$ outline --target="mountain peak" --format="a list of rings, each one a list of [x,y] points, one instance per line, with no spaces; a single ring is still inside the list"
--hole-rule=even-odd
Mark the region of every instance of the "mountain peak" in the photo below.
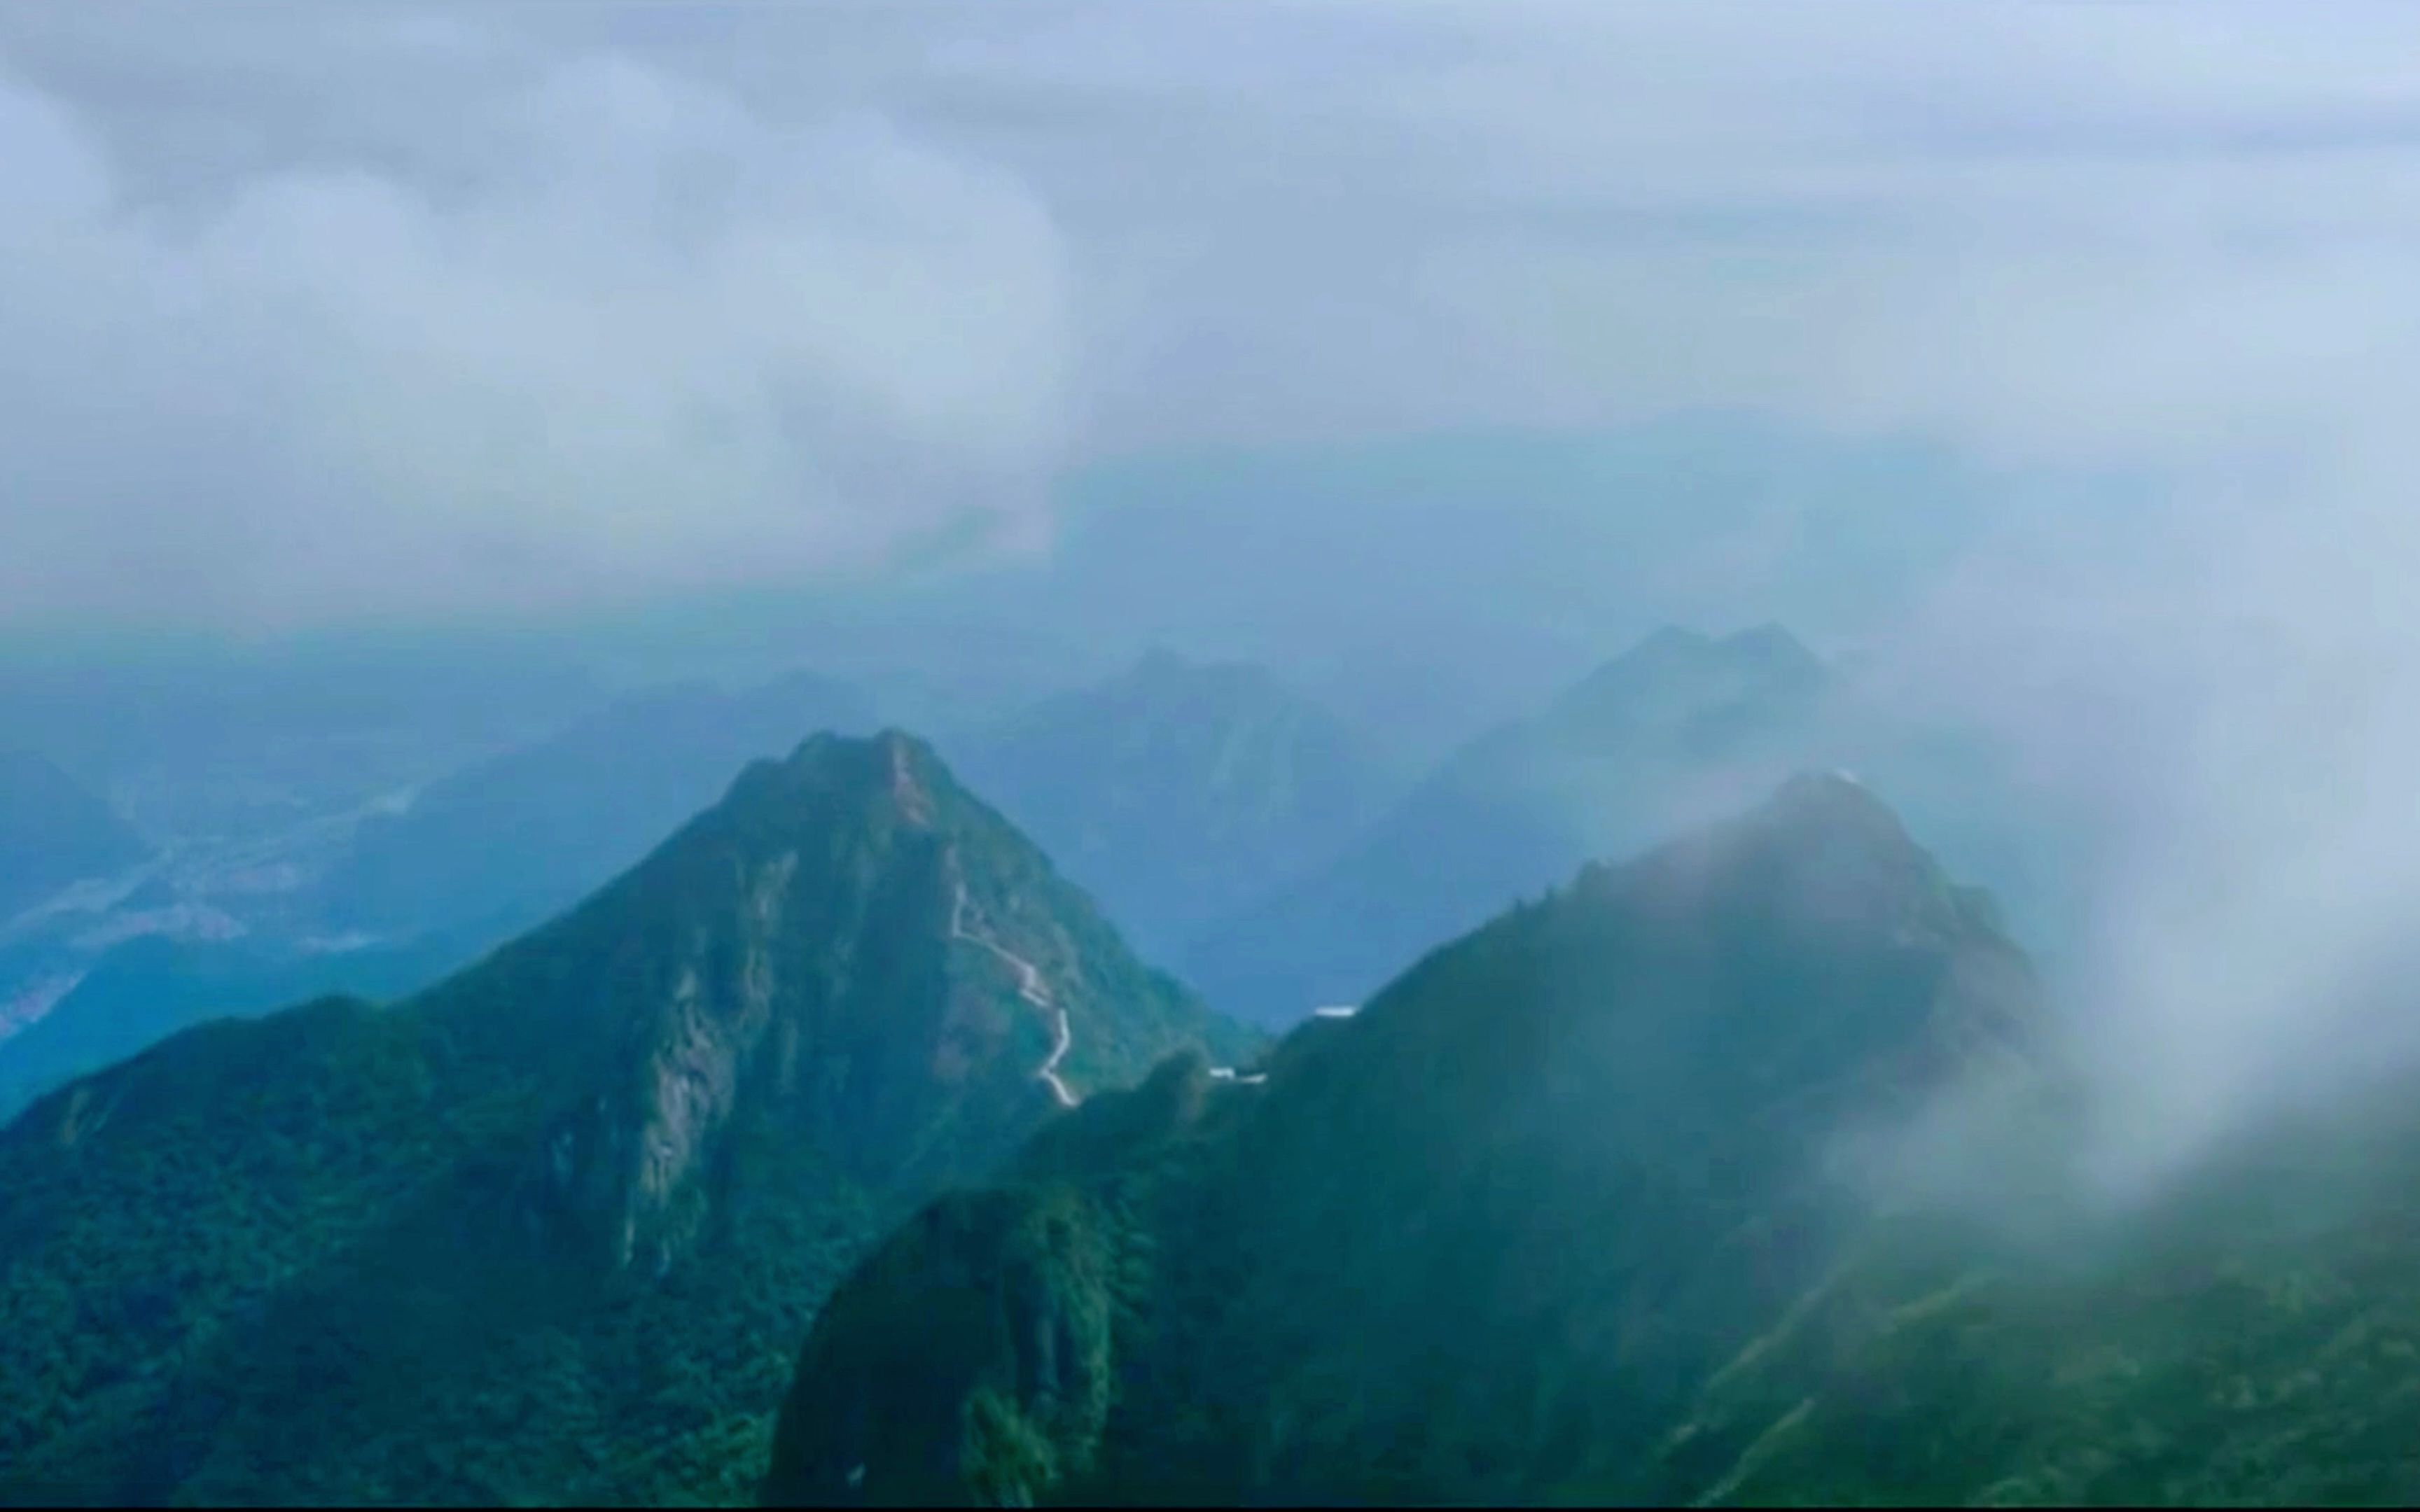
[[[957,788],[937,751],[923,739],[897,728],[886,728],[870,736],[852,736],[827,731],[809,735],[785,760],[760,759],[743,769],[721,804],[708,814],[728,812],[773,818],[801,806],[844,798],[861,803],[887,801],[898,816],[916,825],[929,827],[934,821],[936,792]]]
[[[320,889],[329,926],[400,936],[439,929],[473,929],[496,940],[544,919],[644,858],[660,841],[733,790],[733,777],[759,759],[772,764],[812,730],[871,728],[873,712],[861,694],[806,673],[733,694],[703,682],[664,685],[628,695],[546,738],[485,759],[427,785],[406,812],[365,822]]]
[[[1664,625],[1604,665],[1600,672],[1624,667],[1636,671],[1667,671],[1679,667],[1719,665],[1759,666],[1790,671],[1821,670],[1822,660],[1779,622],[1766,622],[1717,639],[1700,631],[1678,625]]]
[[[925,740],[899,727],[885,727],[869,735],[851,735],[830,731],[815,732],[799,744],[784,764],[825,770],[835,774],[864,769],[862,764],[873,760],[887,767],[900,765],[938,766],[940,758]]]
[[[68,1382],[58,1417],[0,1414],[0,1501],[55,1499],[62,1486],[104,1502],[721,1502],[783,1384],[764,1342],[798,1336],[857,1247],[938,1189],[990,1168],[1081,1095],[1130,1083],[1187,1043],[1233,1063],[1249,1044],[1138,959],[1033,844],[954,779],[924,741],[893,728],[867,737],[821,735],[745,769],[721,800],[568,913],[417,996],[390,1006],[332,1005],[200,1026],[49,1096],[0,1134],[0,1222],[15,1275],[92,1298],[100,1328],[70,1308],[28,1319],[0,1355],[0,1399],[23,1399],[61,1359],[124,1392]],[[664,1430],[662,1380],[685,1381],[679,1444],[634,1458],[613,1449]],[[532,1427],[531,1392],[577,1404],[553,1427]],[[429,1430],[440,1402],[449,1455],[417,1455]],[[170,1255],[176,1306],[153,1302]]]
[[[1731,635],[1719,643],[1719,648],[1730,659],[1774,669],[1810,674],[1821,674],[1825,663],[1798,638],[1776,622],[1768,622]]]
[[[1697,631],[1667,625],[1594,671],[1555,706],[1558,716],[1590,724],[1696,717],[1719,707],[1752,705],[1773,698],[1803,694],[1820,687],[1827,671],[1824,663],[1779,625],[1767,624],[1717,640]]]
[[[1915,841],[1892,809],[1849,772],[1802,771],[1787,779],[1764,802],[1735,819],[1670,843],[1625,866],[1591,868],[1598,885],[1613,887],[1659,912],[1703,907],[1711,903],[1739,908],[1795,934],[1902,944],[1920,939],[1945,941],[1992,928],[1990,907],[1978,894],[1953,885],[1936,860]]]
[[[1857,826],[1875,833],[1886,832],[1901,841],[1913,845],[1895,812],[1851,771],[1838,768],[1824,771],[1806,770],[1792,774],[1761,809],[1773,822],[1813,826]]]
[[[1715,649],[1717,643],[1703,632],[1673,625],[1664,625],[1607,663],[1608,667],[1627,665],[1636,668],[1659,668],[1695,661]]]
[[[1249,660],[1195,658],[1164,647],[1155,647],[1098,692],[1133,698],[1163,696],[1171,691],[1232,699],[1280,699],[1287,696],[1283,681],[1265,665]]]
[[[646,1060],[634,1100],[599,1105],[613,1125],[576,1133],[573,1148],[617,1151],[622,1167],[588,1205],[618,1227],[613,1245],[628,1265],[742,1111],[789,1126],[876,1185],[956,1163],[955,1145],[975,1133],[1019,1126],[1086,1090],[1139,1075],[1160,1050],[1198,1036],[1207,1017],[1172,984],[1149,976],[1088,902],[1016,828],[960,785],[928,742],[898,728],[865,736],[816,733],[784,761],[752,764],[723,799],[613,886],[543,933],[536,951],[596,961],[614,978],[577,996],[622,1014],[613,1043]],[[798,1056],[815,1047],[837,1060],[810,1086],[794,1068]],[[644,978],[613,959],[617,953],[649,962]]]

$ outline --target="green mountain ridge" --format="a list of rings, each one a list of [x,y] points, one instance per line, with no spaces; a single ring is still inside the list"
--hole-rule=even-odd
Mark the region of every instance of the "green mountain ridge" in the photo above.
[[[1425,958],[1348,1020],[1311,1022],[1276,1046],[1249,1088],[1187,1057],[1038,1133],[994,1182],[932,1203],[881,1244],[835,1292],[802,1350],[763,1494],[774,1504],[2407,1504],[2420,1495],[2410,1416],[2420,1395],[2420,1123],[2407,1073],[2242,1123],[2164,1185],[2118,1191],[2091,1174],[2131,1123],[2075,1063],[1987,898],[1954,886],[1854,779],[1800,776],[1748,817],[1579,879]]]
[[[333,998],[255,1021],[209,1023],[43,1098],[0,1135],[0,1500],[417,1503],[730,1501],[749,1494],[793,1350],[827,1289],[869,1241],[931,1192],[977,1177],[1055,1114],[1049,1071],[1078,1097],[1129,1080],[1188,1042],[1233,1059],[1249,1041],[1130,956],[1084,897],[914,739],[892,733],[867,741],[817,735],[787,761],[749,766],[721,802],[568,914],[392,1009]]]
[[[1101,1099],[1039,1134],[997,1181],[929,1205],[857,1269],[816,1320],[785,1406],[764,1493],[768,1503],[1514,1504],[1575,1494],[1620,1501],[1660,1495],[1658,1450],[1716,1369],[1776,1326],[1867,1224],[1877,1198],[1857,1174],[1859,1148],[1887,1148],[1958,1087],[2034,1072],[2050,1041],[2024,958],[1993,930],[1989,901],[1952,884],[1871,794],[1843,777],[1792,779],[1759,809],[1619,867],[1590,866],[1570,885],[1427,955],[1350,1019],[1312,1021],[1274,1048],[1256,1085],[1218,1078],[1199,1057],[1166,1062],[1136,1091]]]

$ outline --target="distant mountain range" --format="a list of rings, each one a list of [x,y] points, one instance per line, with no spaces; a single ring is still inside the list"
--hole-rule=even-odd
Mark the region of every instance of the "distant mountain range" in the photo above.
[[[352,810],[383,795],[532,738],[605,702],[605,696],[565,658],[534,658],[488,635],[448,644],[443,637],[411,647],[270,645],[249,653],[184,637],[176,644],[11,656],[0,667],[0,731],[50,755],[90,785],[103,785],[145,835],[164,843],[259,832],[298,817]]]
[[[55,891],[75,882],[105,876],[139,863],[152,849],[104,799],[85,789],[54,763],[34,752],[0,750],[0,923]]]
[[[787,760],[750,765],[721,801],[577,908],[442,984],[389,1009],[333,998],[255,1020],[209,1023],[43,1097],[0,1137],[0,1500],[613,1503],[744,1499],[756,1480],[791,1355],[829,1287],[872,1238],[932,1192],[978,1177],[1060,1113],[1190,1045],[1232,1063],[1252,1041],[1133,958],[1079,891],[913,738],[815,736]]]
[[[1347,728],[1262,668],[1245,664],[1201,664],[1159,651],[1109,683],[1048,700],[1006,722],[949,742],[954,762],[1105,905],[1140,948],[1168,959],[1208,924],[1337,853],[1372,818],[1392,789],[1385,765]]]
[[[407,936],[428,931],[476,932],[499,940],[568,904],[636,861],[666,833],[713,799],[733,772],[751,760],[780,754],[818,731],[865,733],[875,722],[870,702],[856,689],[801,673],[735,695],[707,685],[675,685],[628,697],[547,738],[474,764],[427,786],[403,813],[366,819],[321,888],[330,927]]]
[[[1180,956],[1183,971],[1224,1010],[1270,1025],[1295,1021],[1316,1004],[1357,1002],[1407,960],[1557,883],[1588,860],[1623,856],[1740,808],[1794,770],[1845,767],[1907,808],[1923,832],[2014,907],[2028,935],[2045,933],[2056,836],[2040,812],[1978,744],[1883,704],[1778,626],[1767,625],[1720,639],[1668,626],[1595,671],[1542,711],[1476,738],[1370,825],[1335,861],[1205,930]]]
[[[1917,719],[1771,626],[1724,638],[1662,631],[1529,717],[1480,738],[1396,803],[1382,762],[1266,673],[1164,656],[953,743],[972,782],[913,736],[803,733],[865,717],[846,689],[808,678],[741,695],[667,689],[449,779],[359,839],[330,912],[393,938],[329,953],[281,938],[13,939],[55,1002],[1,1045],[0,1165],[0,1502],[438,1504],[1545,1504],[2405,1503],[2420,1496],[2408,1424],[2420,1376],[2420,1116],[2410,1075],[2238,1128],[2168,1185],[2115,1196],[2094,1179],[2112,1125],[2011,928],[2055,938],[2077,835],[1971,734]],[[134,865],[143,841],[46,762],[1,765],[0,818],[50,881]],[[1117,918],[1188,952],[1210,1004],[1126,948]],[[118,914],[187,906],[181,882],[128,875]],[[1275,1043],[1215,1011],[1224,1003],[1299,1025]],[[498,931],[549,907],[554,918],[489,951]]]
[[[405,813],[367,817],[316,887],[307,877],[292,900],[233,899],[258,928],[241,937],[137,939],[103,956],[60,949],[13,975],[26,992],[70,983],[40,1026],[0,1042],[0,1116],[63,1077],[89,1071],[208,1017],[256,1014],[332,992],[383,998],[424,985],[602,882],[704,803],[752,756],[783,750],[817,729],[870,726],[868,701],[843,686],[802,675],[735,695],[686,684],[630,697],[537,743],[486,760],[431,785]],[[1334,854],[1391,790],[1378,763],[1336,722],[1260,668],[1194,663],[1160,653],[1107,684],[1057,697],[949,743],[957,765],[1046,848],[1147,954],[1165,960],[1199,926]],[[86,931],[166,922],[160,911],[197,901],[158,883],[82,924]],[[336,951],[308,935],[356,935]]]

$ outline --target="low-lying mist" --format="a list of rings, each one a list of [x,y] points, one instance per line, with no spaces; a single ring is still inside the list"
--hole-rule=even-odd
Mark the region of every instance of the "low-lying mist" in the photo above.
[[[2036,528],[1973,555],[1885,649],[1874,677],[1903,704],[1978,733],[2000,764],[2001,832],[2066,829],[2054,856],[2078,933],[2055,947],[2019,925],[2012,933],[2041,960],[2073,1143],[2056,1161],[2077,1211],[2133,1211],[2284,1139],[2361,1140],[2394,1123],[2397,1088],[2420,1072],[2420,614],[2396,594],[2420,558],[2420,526],[2348,489],[2339,468],[2311,463],[2206,499],[2181,494],[2104,533]],[[1894,1169],[1985,1200],[2023,1184],[2005,1170],[2022,1142],[1992,1148],[1975,1133],[2006,1112],[2007,1088],[1988,1088],[1911,1136]],[[1920,843],[1936,844],[1920,807],[1908,817]],[[2357,1179],[2360,1159],[2330,1168]]]

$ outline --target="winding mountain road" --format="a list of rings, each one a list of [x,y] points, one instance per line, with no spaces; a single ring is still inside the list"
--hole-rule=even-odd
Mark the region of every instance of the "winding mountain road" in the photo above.
[[[1079,1102],[1059,1076],[1057,1068],[1072,1045],[1072,1025],[1066,1010],[1054,1002],[1036,966],[991,939],[964,927],[968,898],[964,881],[956,883],[951,926],[951,937],[984,949],[1009,965],[1017,977],[1019,997],[1054,1017],[1054,1048],[1036,1074],[1063,1108],[1075,1108]]]

